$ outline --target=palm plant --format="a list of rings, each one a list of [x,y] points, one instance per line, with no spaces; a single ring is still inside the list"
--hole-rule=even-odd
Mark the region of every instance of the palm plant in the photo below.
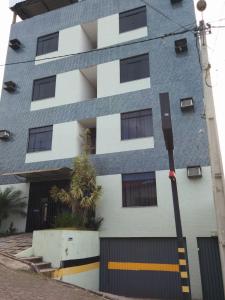
[[[15,190],[11,187],[7,187],[6,189],[2,190],[0,188],[0,226],[4,219],[6,219],[12,214],[18,214],[24,217],[26,216],[24,209],[26,206],[25,197],[23,197],[22,192],[19,190]]]
[[[95,219],[95,212],[96,204],[102,193],[102,188],[96,182],[96,173],[94,168],[89,159],[90,143],[90,133],[87,129],[82,136],[83,140],[83,150],[81,155],[75,158],[74,163],[74,167],[71,176],[71,181],[69,190],[60,189],[56,186],[53,187],[50,192],[51,196],[54,200],[65,204],[71,208],[73,216],[77,219],[77,226],[81,228],[93,229],[97,229],[101,223],[102,219]]]

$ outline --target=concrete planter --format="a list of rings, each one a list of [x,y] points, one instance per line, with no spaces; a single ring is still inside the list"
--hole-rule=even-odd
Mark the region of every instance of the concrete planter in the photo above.
[[[99,240],[99,233],[96,231],[86,231],[70,229],[57,229],[53,230],[48,230],[34,231],[33,235],[32,250],[32,256],[41,256],[45,262],[51,262],[53,268],[57,269],[53,274],[53,278],[77,285],[88,289],[97,290],[99,289],[99,257],[100,253]]]

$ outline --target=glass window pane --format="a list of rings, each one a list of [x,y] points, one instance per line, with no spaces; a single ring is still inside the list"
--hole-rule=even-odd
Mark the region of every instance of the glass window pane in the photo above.
[[[59,32],[44,36],[38,38],[37,45],[37,51],[36,55],[41,55],[55,51],[59,50],[58,49]]]
[[[51,150],[52,140],[52,136],[53,126],[45,126],[47,127],[34,128],[29,130],[29,131],[28,152],[43,151],[47,150]]]
[[[152,111],[151,109],[148,109],[144,110],[126,113],[121,114],[121,140],[138,138],[144,137],[148,137],[153,135],[153,128]]]
[[[147,54],[143,54],[145,55],[140,55],[138,56],[120,60],[120,83],[136,80],[149,77],[150,76],[149,67],[149,55]]]
[[[157,205],[156,186],[155,172],[151,172],[147,173],[143,173],[131,174],[122,175],[123,189],[123,205],[124,207],[147,206],[153,206]]]
[[[119,29],[120,33],[121,33],[136,29],[146,26],[147,26],[147,22],[146,7],[144,6],[142,7],[141,7],[124,12],[120,13],[119,16]]]
[[[33,97],[32,99],[33,101],[48,98],[54,97],[55,95],[56,76],[54,76],[50,77],[36,80],[34,81],[33,90]]]

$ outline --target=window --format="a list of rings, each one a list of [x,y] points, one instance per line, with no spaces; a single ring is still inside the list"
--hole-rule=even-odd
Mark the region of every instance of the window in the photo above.
[[[156,206],[157,204],[156,185],[155,172],[151,172],[147,173],[143,173],[129,174],[122,175],[122,184],[123,207],[127,207],[148,206]]]
[[[150,76],[149,69],[149,55],[147,54],[137,56],[124,59],[120,60],[120,83],[136,80],[149,77]]]
[[[152,114],[152,110],[150,109],[145,109],[147,110],[142,110],[133,112],[123,113],[121,115],[121,139],[123,140],[139,138],[153,136],[153,129]]]
[[[36,54],[37,56],[49,53],[58,50],[58,46],[59,34],[58,32],[55,33],[43,36],[38,38],[37,43],[37,49]]]
[[[53,126],[51,125],[52,126],[41,127],[37,128],[29,129],[29,133],[28,150],[27,152],[31,152],[42,151],[51,150],[52,144],[52,138]]]
[[[129,31],[140,28],[146,26],[147,26],[147,22],[146,7],[144,6],[138,8],[123,12],[119,14],[119,32],[121,33]]]
[[[43,99],[48,98],[55,97],[55,90],[56,80],[56,76],[51,76],[53,77],[49,77],[40,79],[34,81],[33,88],[33,94],[32,101],[40,100]]]

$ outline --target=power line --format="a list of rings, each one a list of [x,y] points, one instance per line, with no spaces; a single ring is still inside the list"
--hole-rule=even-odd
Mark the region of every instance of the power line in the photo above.
[[[53,60],[59,58],[64,58],[78,55],[83,54],[91,53],[100,51],[105,50],[109,50],[111,49],[118,48],[131,45],[143,43],[156,40],[165,38],[169,37],[183,34],[188,32],[192,32],[193,29],[186,29],[184,30],[179,32],[175,32],[164,34],[160,36],[155,37],[137,41],[127,43],[119,44],[111,46],[99,48],[77,53],[74,53],[56,56],[47,58],[27,60],[25,61],[13,62],[11,63],[1,64],[0,67],[2,67],[14,65],[29,63],[49,60]]]
[[[216,28],[217,29],[221,28],[225,28],[225,25],[220,25],[216,26],[211,26],[211,28]]]
[[[141,0],[141,2],[142,2],[146,5],[148,6],[153,10],[165,18],[170,21],[174,24],[178,26],[183,29],[188,29],[185,26],[175,21],[167,15],[157,8],[153,6],[153,5],[149,3],[144,0]]]

